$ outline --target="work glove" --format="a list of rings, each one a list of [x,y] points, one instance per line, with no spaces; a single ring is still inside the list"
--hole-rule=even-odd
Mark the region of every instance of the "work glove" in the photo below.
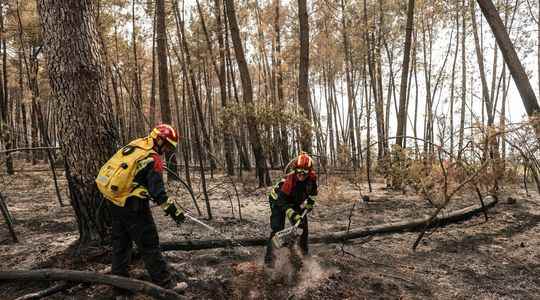
[[[295,212],[291,217],[292,222],[295,224],[301,221],[302,219],[301,213],[299,213]]]
[[[161,206],[164,211],[166,216],[170,216],[178,225],[182,224],[185,220],[185,216],[183,211],[182,209],[177,207],[171,199],[166,200]]]
[[[308,199],[304,207],[305,210],[309,213],[313,210],[315,203],[316,202],[311,199]]]

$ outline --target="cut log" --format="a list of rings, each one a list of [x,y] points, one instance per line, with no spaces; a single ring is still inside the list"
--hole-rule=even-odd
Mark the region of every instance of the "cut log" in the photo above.
[[[53,281],[63,280],[66,281],[104,284],[128,290],[134,293],[140,293],[148,295],[158,299],[184,299],[179,295],[171,290],[166,289],[151,283],[139,280],[113,275],[106,275],[84,271],[57,269],[42,269],[26,271],[22,270],[0,271],[0,280],[30,280]]]
[[[453,223],[460,222],[480,213],[486,209],[493,207],[498,202],[494,197],[490,196],[485,198],[484,208],[480,205],[475,205],[447,213],[443,213],[428,224],[430,217],[428,216],[416,219],[371,226],[326,234],[318,236],[313,236],[309,238],[309,243],[315,244],[320,243],[341,243],[348,240],[360,238],[378,234],[388,234],[423,229],[428,225],[428,228],[441,227]],[[246,247],[255,246],[265,246],[268,238],[264,238],[239,239],[229,240],[200,240],[178,241],[165,242],[161,244],[162,251],[167,251],[178,250],[187,251],[208,249],[232,247],[239,244]]]

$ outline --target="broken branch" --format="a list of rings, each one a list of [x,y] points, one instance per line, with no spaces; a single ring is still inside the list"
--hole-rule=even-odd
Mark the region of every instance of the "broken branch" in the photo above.
[[[0,280],[30,280],[53,281],[61,280],[75,282],[97,283],[109,285],[130,291],[136,293],[140,293],[148,295],[158,299],[181,299],[183,298],[172,290],[165,289],[155,284],[139,280],[113,275],[106,275],[85,271],[58,269],[41,269],[29,271],[22,270],[0,271]]]

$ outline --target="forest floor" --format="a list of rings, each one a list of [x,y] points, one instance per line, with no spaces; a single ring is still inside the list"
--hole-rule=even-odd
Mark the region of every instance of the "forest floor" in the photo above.
[[[311,256],[307,257],[299,271],[293,268],[288,258],[288,250],[281,250],[276,269],[270,270],[263,267],[264,247],[188,251],[166,251],[164,255],[175,273],[189,284],[184,295],[189,299],[466,299],[537,299],[540,292],[540,199],[537,193],[527,196],[521,187],[505,188],[497,205],[488,211],[489,221],[480,215],[463,222],[432,230],[423,239],[416,251],[411,250],[418,232],[389,234],[354,240],[346,244],[319,244],[310,246]],[[15,227],[20,243],[14,244],[2,219],[0,223],[0,270],[54,268],[74,269],[99,272],[110,266],[110,247],[96,247],[79,256],[73,255],[78,236],[76,223],[71,206],[59,206],[49,171],[32,172],[19,172],[7,179],[2,176],[0,190],[7,198],[7,204],[16,221]],[[384,189],[381,182],[375,182],[369,203],[359,201],[361,194],[356,185],[339,176],[320,176],[318,205],[310,218],[310,233],[316,235],[347,229],[351,207],[356,203],[351,219],[351,228],[355,228],[415,218],[431,213],[434,209],[428,202],[415,195]],[[244,173],[244,180],[237,183],[243,220],[239,220],[234,190],[222,174],[209,181],[211,206],[214,218],[207,223],[233,238],[266,237],[269,233],[269,209],[265,189],[257,189],[253,178]],[[161,242],[197,239],[219,239],[224,238],[190,221],[178,227],[157,208],[153,208]],[[83,286],[79,285],[47,299],[112,299],[111,287],[103,285]],[[11,299],[46,288],[51,282],[0,282],[0,299]],[[479,203],[472,195],[454,199],[448,209],[452,210]],[[148,279],[140,259],[132,263],[131,276],[140,279]],[[62,201],[67,202],[65,179],[61,176]],[[17,169],[46,169],[46,165],[31,166],[20,164]],[[179,201],[187,207],[193,207],[190,199],[179,195]],[[231,201],[224,191],[230,192],[235,210],[232,216]],[[199,200],[201,211],[206,212],[203,201]],[[134,299],[150,299],[146,296],[137,295]],[[515,199],[515,204],[507,201],[509,195]]]

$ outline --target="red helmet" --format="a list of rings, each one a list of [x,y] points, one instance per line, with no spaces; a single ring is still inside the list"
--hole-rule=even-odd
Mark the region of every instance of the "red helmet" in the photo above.
[[[304,170],[308,171],[312,170],[313,166],[313,161],[312,159],[309,155],[305,153],[301,153],[296,159],[294,163],[294,169],[297,170]]]
[[[176,148],[178,140],[178,136],[176,132],[173,127],[167,124],[161,124],[159,125],[158,125],[151,131],[150,136],[151,138],[156,139],[160,138],[166,141],[175,148]]]

